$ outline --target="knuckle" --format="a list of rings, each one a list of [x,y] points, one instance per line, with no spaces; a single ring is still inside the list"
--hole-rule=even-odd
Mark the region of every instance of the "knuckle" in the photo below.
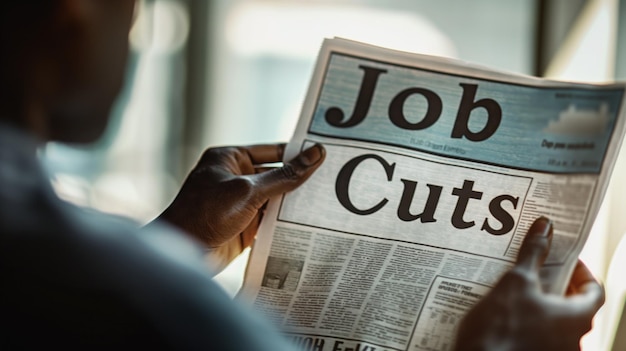
[[[297,180],[299,177],[299,173],[296,168],[292,165],[288,163],[282,167],[278,169],[282,174],[283,178],[287,179],[288,180]]]
[[[241,148],[233,146],[223,146],[221,147],[215,147],[207,149],[203,152],[203,158],[206,154],[206,156],[214,156],[229,155],[236,154],[241,152]]]
[[[219,152],[218,149],[214,148],[211,148],[204,150],[200,158],[200,162],[207,161],[205,160],[211,159]]]
[[[227,153],[229,148],[227,147],[217,147],[215,148],[210,148],[205,150],[202,154],[200,158],[200,163],[208,161],[214,160],[221,157],[223,154]]]
[[[228,165],[232,166],[242,164],[242,161],[245,160],[246,154],[244,149],[237,147],[226,146],[228,147],[222,147],[210,148],[204,151],[199,160],[196,166],[196,168],[201,170],[208,166],[217,165],[221,165],[223,166]]]
[[[255,184],[250,178],[246,177],[235,177],[227,182],[227,186],[229,191],[230,191],[234,194],[236,194],[240,197],[248,198],[250,195],[254,193]]]
[[[504,275],[500,282],[502,284],[510,286],[514,288],[519,288],[528,286],[532,284],[534,280],[531,274],[526,270],[518,267],[514,267],[514,268]]]

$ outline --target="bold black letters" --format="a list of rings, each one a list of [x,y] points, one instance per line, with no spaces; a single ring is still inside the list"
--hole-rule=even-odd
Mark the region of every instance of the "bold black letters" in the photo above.
[[[344,113],[339,107],[332,107],[327,110],[325,114],[326,121],[332,126],[343,128],[351,127],[356,125],[363,121],[369,110],[377,81],[380,74],[388,72],[387,70],[374,68],[360,65],[359,68],[365,71],[358,97],[354,107],[352,116],[347,121],[343,122]]]
[[[492,199],[489,205],[489,209],[491,213],[503,226],[499,229],[495,229],[490,226],[486,217],[480,230],[485,230],[489,233],[493,235],[502,235],[506,234],[514,228],[515,222],[512,216],[506,211],[502,207],[502,201],[508,201],[512,203],[514,208],[516,210],[519,198],[504,194],[496,197]]]
[[[489,202],[488,209],[491,216],[484,216],[484,204],[480,201],[476,201],[470,204],[471,199],[479,200],[483,198],[484,193],[474,189],[475,181],[464,179],[461,187],[453,187],[450,194],[457,197],[455,206],[450,218],[451,223],[455,229],[467,229],[475,226],[477,221],[482,223],[480,230],[496,236],[508,234],[515,228],[515,218],[503,206],[504,202],[509,202],[511,207],[516,211],[520,197],[504,194],[493,197]],[[335,185],[335,193],[339,203],[348,211],[357,215],[369,215],[378,212],[391,201],[382,194],[379,201],[374,205],[367,204],[368,208],[363,208],[363,204],[358,207],[350,196],[350,184],[356,168],[365,160],[373,160],[383,168],[388,183],[393,181],[396,163],[390,163],[380,156],[375,154],[365,154],[352,158],[339,170]],[[417,210],[412,213],[411,208],[416,196],[418,181],[406,179],[400,179],[403,185],[403,189],[397,207],[397,216],[399,220],[406,222],[412,222],[419,219],[421,223],[430,223],[437,222],[435,216],[444,187],[439,185],[425,184],[428,189],[428,195],[421,211]],[[475,207],[481,206],[480,213],[475,210],[467,212],[468,207]],[[450,197],[445,202],[450,204]],[[466,220],[465,216],[469,216],[473,217]],[[497,228],[498,221],[502,226]],[[425,196],[425,186],[422,190]],[[398,189],[390,186],[389,189]],[[441,211],[447,212],[447,208]],[[496,223],[496,227],[491,225]],[[476,218],[478,213],[480,217]]]
[[[434,215],[443,187],[429,184],[427,184],[429,190],[429,195],[423,211],[421,214],[414,215],[410,213],[410,206],[414,196],[417,184],[417,182],[404,179],[401,179],[404,185],[404,189],[402,195],[398,208],[397,213],[398,218],[404,221],[412,221],[419,218],[422,223],[432,222],[436,222]]]
[[[500,123],[502,114],[500,106],[494,99],[482,99],[474,102],[476,92],[478,85],[474,84],[469,84],[459,83],[463,90],[462,99],[460,103],[455,124],[452,131],[451,138],[460,138],[465,137],[469,140],[474,141],[482,141],[487,139],[493,135],[497,129]],[[469,130],[468,125],[471,111],[477,107],[481,107],[485,109],[487,113],[487,121],[483,129],[476,133]]]
[[[430,90],[419,88],[410,88],[401,92],[393,98],[389,106],[388,112],[391,122],[395,125],[403,129],[410,130],[419,130],[427,128],[434,124],[438,119],[442,111],[442,102],[438,95]],[[411,123],[405,118],[404,111],[404,105],[407,98],[414,94],[420,94],[426,99],[427,105],[427,111],[422,120],[416,123]]]
[[[386,173],[387,179],[391,182],[394,170],[395,164],[389,164],[380,156],[373,154],[366,154],[354,158],[345,164],[339,172],[337,177],[335,189],[338,201],[348,210],[353,213],[360,215],[368,215],[376,212],[382,208],[388,201],[388,199],[384,198],[376,205],[371,208],[363,210],[357,208],[350,199],[348,192],[350,180],[355,169],[360,163],[367,159],[373,159],[379,162],[383,167]]]
[[[486,140],[494,134],[500,125],[502,114],[501,106],[494,99],[486,98],[475,101],[478,84],[459,83],[463,90],[454,125],[451,132],[451,138],[459,139],[464,137],[471,141],[477,142]],[[441,98],[437,93],[428,89],[419,87],[411,87],[401,91],[389,101],[388,112],[388,117],[395,126],[407,130],[422,130],[428,128],[436,123],[442,113],[443,105]],[[340,128],[346,128],[355,126],[361,123],[368,115],[377,84],[380,75],[388,72],[384,69],[358,65],[364,72],[359,91],[354,104],[352,115],[344,121],[345,113],[340,107],[330,107],[325,113],[325,120],[329,125]],[[404,109],[406,101],[411,95],[420,95],[426,99],[426,112],[418,122],[411,122],[406,117]],[[472,111],[477,108],[483,108],[487,116],[485,124],[480,131],[470,131],[469,124]]]
[[[458,196],[457,204],[456,205],[452,216],[451,221],[455,228],[460,229],[464,229],[469,228],[475,225],[475,221],[466,222],[463,218],[466,209],[469,201],[469,199],[476,199],[481,200],[483,193],[481,192],[473,191],[474,181],[464,180],[463,188],[454,188],[451,194]]]

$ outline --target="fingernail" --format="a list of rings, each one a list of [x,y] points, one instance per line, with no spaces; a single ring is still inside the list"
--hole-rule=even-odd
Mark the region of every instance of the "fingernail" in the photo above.
[[[304,151],[299,157],[300,161],[305,167],[309,167],[314,165],[319,162],[323,158],[324,150],[321,144],[316,144]]]
[[[548,218],[544,216],[542,216],[536,220],[533,224],[536,228],[536,233],[537,231],[539,237],[547,237],[550,235],[552,227],[552,221]]]

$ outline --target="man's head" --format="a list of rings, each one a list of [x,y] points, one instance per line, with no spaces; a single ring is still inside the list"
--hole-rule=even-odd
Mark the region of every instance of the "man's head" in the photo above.
[[[70,142],[92,142],[101,135],[107,124],[110,108],[122,85],[128,51],[128,36],[134,8],[134,1],[128,0],[30,0],[4,2],[0,14],[0,119],[26,129],[43,139]]]

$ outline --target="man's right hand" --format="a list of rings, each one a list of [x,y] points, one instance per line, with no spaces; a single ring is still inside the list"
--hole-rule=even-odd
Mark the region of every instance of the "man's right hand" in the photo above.
[[[325,149],[321,144],[317,144],[303,151],[294,158],[278,167],[268,169],[265,165],[282,162],[285,144],[269,144],[264,145],[212,148],[205,151],[198,163],[185,181],[179,193],[172,203],[159,218],[173,224],[200,241],[210,249],[209,254],[215,266],[214,270],[219,271],[229,263],[247,247],[253,243],[263,214],[264,207],[271,198],[293,190],[305,182],[322,163],[325,157]]]
[[[604,302],[604,289],[595,279],[583,263],[579,261],[572,276],[566,297],[545,293],[542,289],[539,278],[539,271],[549,252],[553,231],[551,221],[542,217],[535,221],[529,230],[520,251],[516,264],[478,304],[474,306],[461,322],[458,330],[455,351],[486,350],[531,350],[535,351],[550,350],[580,350],[580,338],[590,330],[593,317]]]

